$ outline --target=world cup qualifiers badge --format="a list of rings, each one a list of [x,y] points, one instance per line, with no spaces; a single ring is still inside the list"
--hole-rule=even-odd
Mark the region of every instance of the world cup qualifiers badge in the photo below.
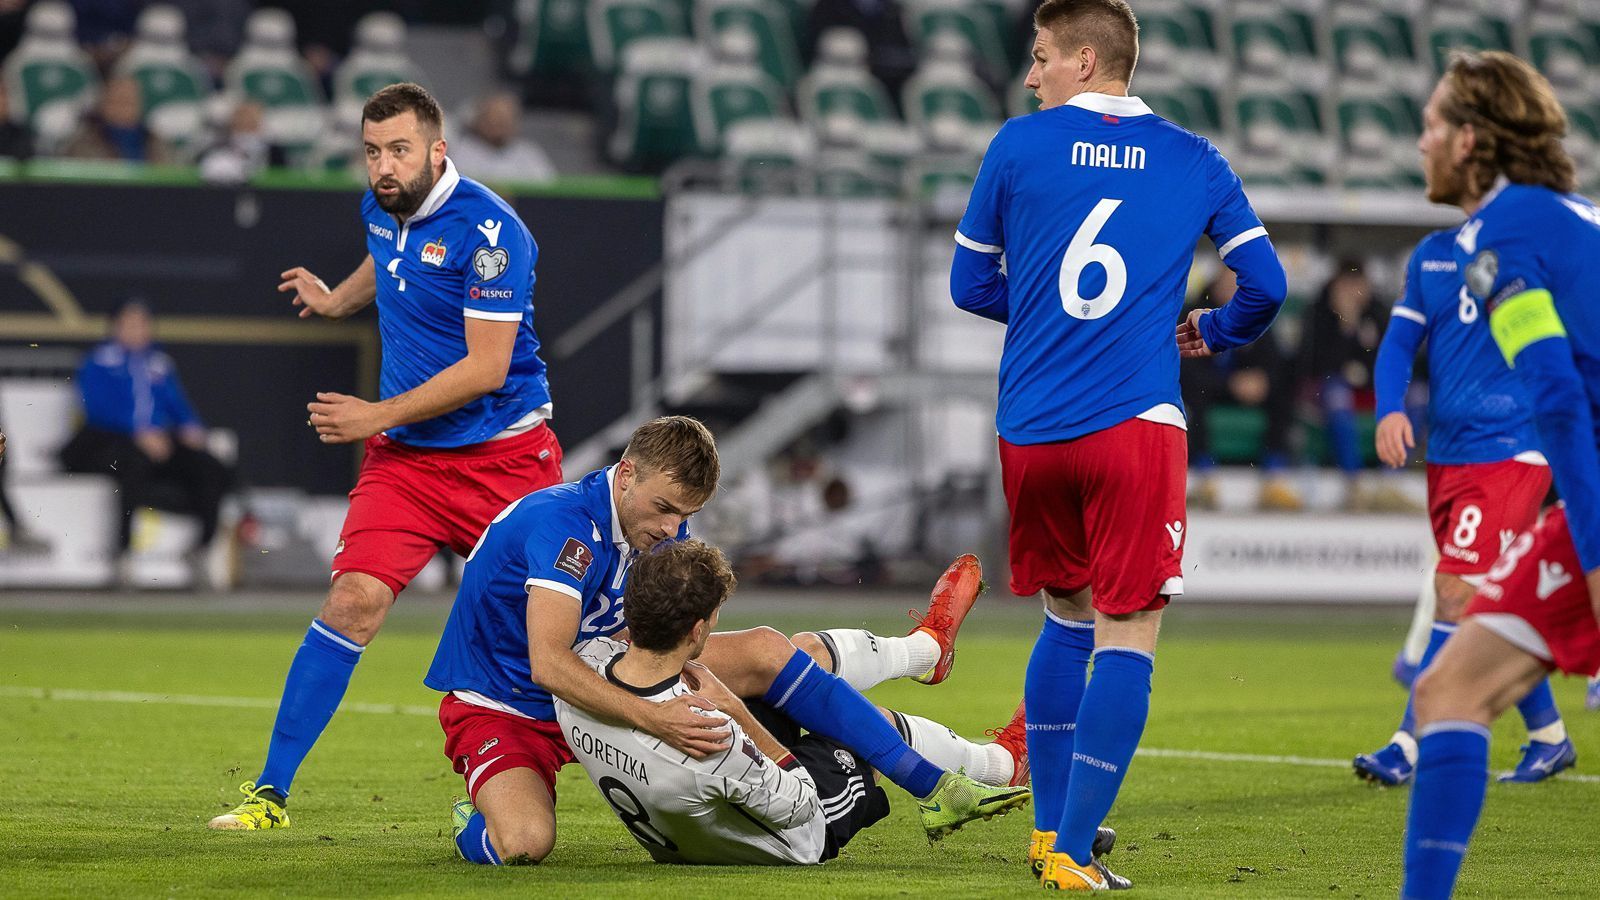
[[[421,259],[423,263],[439,267],[444,263],[446,255],[446,245],[437,239],[425,244],[421,252]]]
[[[505,272],[509,265],[509,254],[505,248],[479,248],[475,253],[472,260],[472,264],[481,282],[487,282],[495,280]]]

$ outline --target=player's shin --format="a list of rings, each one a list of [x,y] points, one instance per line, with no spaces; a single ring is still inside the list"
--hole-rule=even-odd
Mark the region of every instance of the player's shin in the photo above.
[[[1430,724],[1421,730],[1418,764],[1406,829],[1402,897],[1411,900],[1450,897],[1469,843],[1482,809],[1488,776],[1489,728],[1477,723],[1453,719]]]
[[[939,661],[941,649],[937,641],[926,632],[915,631],[905,637],[884,637],[862,629],[832,629],[818,633],[834,660],[833,673],[861,692],[889,680],[924,675]]]
[[[963,771],[974,780],[986,785],[997,786],[1010,784],[1014,771],[1013,756],[998,743],[979,744],[961,737],[944,725],[928,719],[895,711],[890,713],[896,727],[908,746],[944,771]]]
[[[296,771],[331,719],[345,693],[364,648],[319,620],[313,621],[290,666],[274,726],[266,762],[257,783],[271,786],[286,797]]]
[[[1041,832],[1054,832],[1060,822],[1064,808],[1079,710],[1085,690],[1089,663],[1094,647],[1094,623],[1062,620],[1048,614],[1029,660],[1024,685],[1024,698],[1027,709],[1027,743],[1032,769],[1036,829]]]
[[[1416,727],[1415,706],[1415,683],[1414,683],[1400,724],[1392,741],[1402,747],[1408,761],[1414,764],[1417,756],[1417,746],[1414,736]],[[1435,621],[1430,631],[1428,643],[1418,664],[1417,673],[1419,677],[1429,666],[1458,627],[1455,623]]]
[[[868,761],[871,766],[916,797],[924,798],[933,793],[944,771],[909,747],[896,729],[873,704],[841,678],[826,671],[805,652],[797,650],[766,692],[764,701],[781,710],[804,728],[846,745]]]
[[[1081,865],[1089,865],[1096,831],[1111,809],[1138,744],[1148,717],[1153,658],[1149,653],[1127,647],[1103,647],[1094,652],[1093,670],[1079,711],[1064,811],[1058,831],[1054,850],[1068,854]]]

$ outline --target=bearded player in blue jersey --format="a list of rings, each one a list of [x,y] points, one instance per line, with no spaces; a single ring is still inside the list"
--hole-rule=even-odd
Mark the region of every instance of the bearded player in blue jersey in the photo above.
[[[1600,209],[1573,191],[1575,166],[1561,143],[1568,121],[1548,82],[1528,64],[1504,52],[1455,54],[1424,110],[1424,131],[1419,143],[1430,201],[1460,206],[1470,217],[1455,237],[1454,256],[1469,293],[1483,308],[1486,327],[1530,399],[1537,434],[1563,501],[1510,543],[1466,609],[1461,625],[1417,682],[1415,698],[1419,751],[1405,840],[1403,898],[1445,898],[1451,895],[1485,799],[1491,723],[1555,670],[1589,677],[1600,666],[1600,443],[1595,429],[1600,395]]]
[[[1091,855],[1093,838],[1114,801],[1145,726],[1161,610],[1182,591],[1181,556],[1185,525],[1186,437],[1178,377],[1180,355],[1201,356],[1248,344],[1268,329],[1286,293],[1284,269],[1229,164],[1208,141],[1156,116],[1127,90],[1138,54],[1137,21],[1124,0],[1046,0],[1035,12],[1036,38],[1027,84],[1041,100],[1042,111],[1006,122],[990,145],[958,231],[950,285],[957,307],[1006,324],[997,420],[1000,457],[1010,516],[1011,590],[1021,596],[1043,593],[1046,616],[1026,674],[1027,733],[1036,799],[1036,823],[1028,858],[1047,889],[1104,889],[1130,886]],[[1238,277],[1238,293],[1219,310],[1194,310],[1173,336],[1197,242],[1204,234]]]
[[[686,417],[664,417],[637,428],[619,463],[572,483],[541,490],[520,499],[496,516],[473,551],[425,684],[446,694],[440,708],[446,755],[465,780],[470,799],[455,805],[455,843],[464,859],[485,865],[541,861],[554,846],[556,772],[574,758],[556,719],[553,697],[603,720],[628,724],[695,758],[726,750],[728,731],[722,720],[693,712],[717,707],[693,693],[658,704],[598,676],[572,649],[583,640],[626,634],[622,597],[635,555],[688,535],[687,520],[713,497],[720,469],[713,437],[700,422]],[[976,818],[989,818],[1028,802],[1028,788],[1010,784],[1014,772],[999,772],[992,787],[944,770],[913,749],[890,721],[839,672],[876,670],[876,680],[942,669],[942,655],[936,651],[917,670],[888,671],[872,663],[885,645],[912,643],[921,633],[894,639],[845,629],[788,638],[769,627],[711,635],[700,659],[736,696],[761,698],[806,729],[839,741],[920,801],[921,818],[930,838],[937,838]],[[966,600],[978,593],[975,571]]]
[[[329,592],[290,666],[261,775],[243,785],[244,802],[208,823],[214,829],[247,830],[289,827],[287,802],[292,780],[339,705],[359,660],[381,626],[396,597],[443,546],[465,556],[492,517],[518,496],[561,481],[561,449],[549,427],[551,398],[533,324],[532,296],[537,245],[512,208],[482,185],[460,176],[446,154],[442,110],[431,95],[419,85],[402,83],[378,90],[363,107],[362,131],[370,188],[360,206],[369,256],[334,289],[302,267],[285,271],[279,290],[293,295],[301,317],[345,318],[376,302],[382,351],[379,401],[323,392],[308,407],[308,423],[324,444],[364,443],[365,454],[333,559]]]
[[[1434,623],[1418,669],[1425,668],[1456,629],[1462,612],[1504,547],[1519,533],[1533,527],[1552,480],[1531,419],[1532,407],[1519,380],[1507,367],[1483,323],[1479,304],[1463,283],[1453,254],[1460,228],[1437,231],[1422,240],[1409,260],[1402,296],[1395,305],[1374,366],[1378,419],[1375,448],[1382,463],[1403,468],[1415,441],[1404,403],[1415,353],[1426,339],[1430,390],[1427,471],[1430,518],[1440,556],[1434,575]],[[1517,703],[1530,736],[1521,763],[1501,781],[1537,782],[1575,764],[1577,756],[1545,680]],[[1400,726],[1387,746],[1353,759],[1356,775],[1378,783],[1396,786],[1410,781],[1417,756],[1414,705],[1409,699]]]

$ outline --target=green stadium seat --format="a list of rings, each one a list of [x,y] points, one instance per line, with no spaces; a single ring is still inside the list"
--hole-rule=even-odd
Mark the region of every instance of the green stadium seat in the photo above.
[[[794,193],[808,186],[815,148],[812,136],[805,128],[791,121],[779,119],[747,119],[731,125],[723,135],[723,160],[729,181],[741,191],[757,193]]]
[[[613,161],[632,171],[657,171],[673,161],[699,152],[691,97],[694,75],[704,64],[698,47],[686,38],[640,38],[629,42],[623,53],[621,68],[613,93],[619,119],[608,143],[608,151]]]
[[[1219,134],[1222,128],[1222,116],[1217,92],[1207,85],[1189,82],[1181,76],[1152,74],[1148,77],[1139,76],[1137,93],[1155,113],[1192,131],[1213,136]]]
[[[1244,71],[1265,74],[1282,74],[1294,59],[1307,60],[1317,57],[1315,31],[1308,17],[1297,11],[1261,0],[1239,0],[1234,9],[1232,32],[1236,62]]]
[[[588,0],[516,0],[514,11],[518,29],[518,39],[508,56],[512,69],[522,75],[565,76],[585,73],[594,67],[589,31]]]
[[[850,148],[836,148],[819,153],[816,165],[815,182],[817,192],[825,196],[844,197],[875,197],[892,196],[898,192],[895,169],[880,164],[868,151]]]
[[[376,12],[365,16],[358,22],[351,52],[334,73],[333,82],[335,110],[341,128],[359,128],[360,111],[369,97],[382,88],[392,84],[419,81],[419,69],[405,52],[406,28],[404,21],[394,13]]]
[[[1442,72],[1448,61],[1449,51],[1453,49],[1474,50],[1510,50],[1509,32],[1502,22],[1465,9],[1441,7],[1433,10],[1429,18],[1427,29],[1427,43],[1431,60],[1437,72]]]
[[[950,116],[972,123],[998,122],[1000,114],[998,103],[987,86],[975,76],[964,58],[964,49],[959,40],[947,34],[937,34],[932,40],[927,54],[903,89],[902,104],[907,120],[924,128],[934,119]]]
[[[1011,80],[1006,99],[1007,113],[1012,117],[1030,114],[1039,110],[1039,101],[1034,92],[1026,86],[1026,77],[1024,73]]]
[[[987,72],[997,75],[1011,71],[1012,67],[1006,47],[989,14],[971,0],[910,0],[905,9],[906,31],[919,46],[927,49],[938,35],[955,35],[965,44],[968,57]]]
[[[205,135],[203,106],[211,93],[210,82],[199,60],[191,54],[185,42],[185,21],[181,12],[171,6],[157,5],[145,9],[138,18],[135,36],[127,50],[119,59],[114,70],[116,75],[135,79],[140,85],[146,121],[151,130],[185,154],[195,149]]]
[[[591,54],[597,69],[609,73],[616,69],[628,45],[634,41],[649,38],[686,37],[688,32],[680,7],[674,4],[654,2],[650,0],[590,0],[588,29],[591,45]]]
[[[252,13],[245,23],[245,43],[228,66],[225,75],[225,90],[233,99],[253,101],[263,107],[263,130],[271,141],[288,149],[291,155],[298,156],[308,152],[325,128],[326,120],[316,76],[295,49],[295,28],[293,20],[285,11],[264,7]]]
[[[752,32],[736,26],[717,34],[717,58],[714,64],[698,73],[692,84],[692,106],[698,139],[702,152],[713,154],[720,152],[724,132],[735,123],[751,119],[764,120],[788,116],[787,104],[781,86],[756,63],[760,38]]]
[[[1211,440],[1210,453],[1220,464],[1231,465],[1253,464],[1259,462],[1263,454],[1263,441],[1266,429],[1266,415],[1260,408],[1218,405],[1210,408],[1206,414]]]
[[[787,10],[775,0],[695,0],[695,32],[700,41],[711,42],[719,34],[731,28],[744,29],[755,35],[758,43],[757,59],[761,68],[785,90],[794,85],[800,74],[799,54]]]
[[[1316,99],[1308,94],[1283,86],[1274,86],[1258,83],[1249,84],[1239,92],[1236,102],[1236,112],[1240,129],[1247,130],[1254,124],[1263,120],[1271,120],[1285,131],[1292,133],[1319,133],[1322,129]]]
[[[1376,8],[1340,5],[1333,10],[1330,28],[1334,57],[1338,71],[1348,76],[1376,79],[1398,64],[1409,66],[1416,59],[1409,20],[1401,15]]]
[[[837,28],[825,32],[819,40],[816,62],[801,80],[796,91],[797,103],[802,119],[817,128],[828,117],[847,116],[866,122],[890,121],[895,118],[894,106],[885,88],[872,74],[866,63],[867,49],[865,38],[856,30]]]
[[[1588,73],[1600,65],[1600,44],[1596,43],[1595,35],[1586,29],[1573,27],[1574,23],[1570,19],[1545,15],[1536,15],[1529,25],[1527,57],[1547,77],[1558,90],[1580,91],[1587,87]]]
[[[12,119],[33,129],[41,150],[48,152],[67,139],[77,127],[80,117],[93,101],[98,85],[98,78],[91,61],[78,45],[74,36],[75,16],[71,7],[64,2],[40,2],[29,9],[25,19],[25,31],[18,45],[5,59],[3,70]]]

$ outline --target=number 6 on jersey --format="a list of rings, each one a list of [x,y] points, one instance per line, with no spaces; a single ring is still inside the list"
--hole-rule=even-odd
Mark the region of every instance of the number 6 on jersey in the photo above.
[[[1127,283],[1127,270],[1122,256],[1110,244],[1096,244],[1095,239],[1122,201],[1106,198],[1099,201],[1075,233],[1062,258],[1059,280],[1059,288],[1064,310],[1073,317],[1085,320],[1099,319],[1109,313],[1121,302]],[[1092,298],[1083,298],[1079,292],[1080,278],[1087,267],[1097,262],[1104,269],[1106,282],[1100,293]]]

